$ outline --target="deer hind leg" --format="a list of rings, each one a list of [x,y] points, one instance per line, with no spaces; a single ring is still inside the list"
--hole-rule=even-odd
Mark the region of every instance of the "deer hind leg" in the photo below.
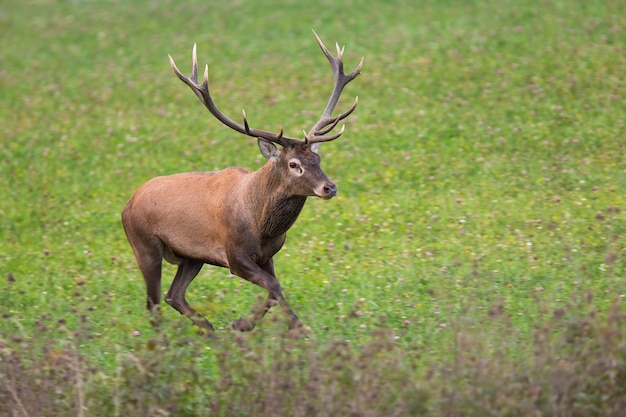
[[[154,242],[145,242],[138,239],[129,239],[132,247],[140,270],[145,282],[147,294],[147,308],[152,315],[151,322],[154,327],[158,327],[160,319],[161,278],[162,268],[162,244],[160,241]]]
[[[140,261],[140,268],[146,285],[147,295],[147,309],[152,312],[158,311],[160,305],[161,289],[161,282],[162,262],[159,258],[158,262],[157,260]]]
[[[165,297],[166,302],[181,314],[189,318],[195,324],[202,329],[206,330],[211,335],[214,331],[214,327],[207,319],[191,307],[186,300],[185,293],[187,288],[200,271],[203,266],[204,262],[191,259],[181,259],[174,279]]]

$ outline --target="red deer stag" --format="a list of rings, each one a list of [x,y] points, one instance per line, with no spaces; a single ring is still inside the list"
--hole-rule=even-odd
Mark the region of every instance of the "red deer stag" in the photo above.
[[[331,134],[332,130],[356,109],[358,97],[347,111],[336,116],[331,116],[344,87],[361,73],[363,58],[354,71],[347,75],[343,71],[342,51],[337,44],[337,57],[330,53],[317,34],[313,32],[334,73],[334,87],[321,117],[301,140],[284,136],[282,128],[278,134],[251,128],[244,112],[242,125],[230,119],[217,108],[209,92],[207,65],[202,84],[198,84],[198,70],[195,44],[192,55],[192,74],[188,78],[180,72],[170,55],[171,67],[180,80],[187,84],[215,118],[235,131],[257,138],[260,151],[268,160],[262,168],[253,172],[234,167],[215,172],[193,172],[157,177],[143,184],[129,200],[122,213],[123,226],[147,286],[147,308],[158,315],[161,293],[162,258],[179,266],[165,298],[166,302],[209,334],[214,332],[213,324],[187,304],[185,290],[206,263],[227,268],[234,274],[267,290],[269,295],[263,305],[248,318],[235,320],[230,327],[242,331],[252,330],[255,324],[277,302],[289,318],[289,329],[302,328],[302,323],[286,301],[274,272],[273,257],[283,246],[288,229],[294,224],[308,196],[330,199],[336,195],[337,189],[321,169],[318,151],[321,143],[336,139],[342,134],[345,126],[337,133]]]

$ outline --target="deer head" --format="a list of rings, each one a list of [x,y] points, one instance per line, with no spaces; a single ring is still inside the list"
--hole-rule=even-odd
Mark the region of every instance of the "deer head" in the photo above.
[[[172,57],[168,55],[172,69],[181,81],[188,85],[199,99],[218,120],[235,131],[257,138],[259,147],[263,156],[272,161],[277,161],[294,178],[306,178],[305,173],[315,173],[314,177],[318,180],[313,192],[305,195],[314,195],[324,198],[331,198],[336,195],[336,186],[328,180],[319,167],[320,160],[317,154],[321,143],[331,141],[341,136],[345,128],[344,124],[338,133],[330,134],[337,125],[354,111],[358,103],[358,96],[347,111],[336,116],[332,116],[333,111],[345,86],[360,74],[363,63],[363,57],[355,70],[346,76],[343,67],[343,49],[336,43],[337,56],[333,56],[326,47],[318,35],[312,31],[321,49],[331,65],[334,77],[334,86],[326,106],[320,118],[307,132],[303,131],[303,139],[291,138],[284,135],[282,128],[276,133],[251,128],[244,110],[242,110],[243,124],[239,124],[223,114],[215,104],[209,91],[208,70],[208,64],[205,68],[202,85],[198,83],[198,67],[195,43],[192,52],[192,72],[190,77],[183,75],[176,65]]]

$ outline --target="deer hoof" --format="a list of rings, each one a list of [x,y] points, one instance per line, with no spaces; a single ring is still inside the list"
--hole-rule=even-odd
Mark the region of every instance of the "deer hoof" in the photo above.
[[[216,339],[217,335],[214,330],[210,330],[205,328],[200,328],[196,330],[196,334],[207,339]]]
[[[312,332],[311,328],[308,326],[303,325],[300,321],[298,326],[290,328],[288,332],[288,336],[291,338],[296,339],[305,339],[309,337]]]
[[[255,324],[252,320],[244,318],[239,318],[231,323],[229,327],[230,329],[242,332],[248,332],[253,330],[255,326]]]

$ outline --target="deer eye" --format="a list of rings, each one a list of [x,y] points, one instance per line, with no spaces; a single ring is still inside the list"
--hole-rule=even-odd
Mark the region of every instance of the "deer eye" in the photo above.
[[[298,166],[296,162],[290,162],[289,165],[289,167],[293,169],[297,168],[297,166]]]

